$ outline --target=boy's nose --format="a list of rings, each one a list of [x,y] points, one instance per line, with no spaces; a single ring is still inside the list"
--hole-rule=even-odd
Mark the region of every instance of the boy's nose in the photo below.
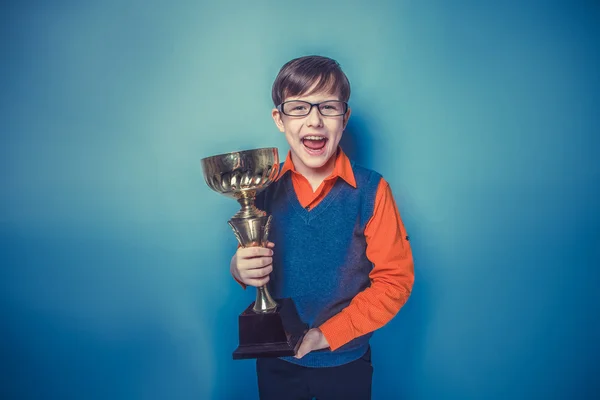
[[[307,117],[307,122],[308,126],[320,126],[322,123],[322,117],[318,109],[318,106],[313,106],[309,113]]]

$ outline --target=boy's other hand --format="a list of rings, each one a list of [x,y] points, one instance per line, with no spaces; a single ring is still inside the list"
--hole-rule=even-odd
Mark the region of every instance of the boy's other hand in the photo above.
[[[274,243],[268,242],[266,247],[240,247],[231,259],[230,268],[231,273],[238,281],[250,286],[260,287],[266,284],[269,280],[269,275],[272,271],[272,259]]]
[[[329,347],[329,343],[319,328],[311,328],[305,335],[295,357],[295,358],[299,359],[312,351],[317,350],[323,349]]]

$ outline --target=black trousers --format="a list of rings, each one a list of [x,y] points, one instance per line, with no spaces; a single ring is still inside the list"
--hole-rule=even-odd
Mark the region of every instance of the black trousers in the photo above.
[[[373,370],[371,359],[371,352],[370,347],[365,355],[359,359],[347,364],[335,367],[310,368],[297,365],[275,358],[257,358],[257,371],[259,394],[261,400],[309,400],[315,398],[319,400],[349,400],[353,399],[362,400],[371,399],[371,390]]]

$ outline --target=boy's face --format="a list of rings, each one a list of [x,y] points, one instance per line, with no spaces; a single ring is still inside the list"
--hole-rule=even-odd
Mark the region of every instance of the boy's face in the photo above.
[[[344,130],[351,112],[349,108],[344,115],[336,116],[323,116],[319,111],[317,106],[313,106],[309,114],[305,116],[287,116],[275,108],[272,112],[272,116],[279,130],[284,133],[290,148],[295,168],[301,173],[312,172],[317,172],[329,166],[329,161],[333,161]],[[300,100],[313,104],[331,100],[339,100],[339,95],[323,92],[318,92],[308,95],[286,97],[283,101]]]

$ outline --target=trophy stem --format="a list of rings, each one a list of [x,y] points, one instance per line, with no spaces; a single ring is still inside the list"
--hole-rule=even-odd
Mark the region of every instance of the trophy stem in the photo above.
[[[256,296],[256,300],[254,305],[253,310],[258,313],[267,313],[274,312],[276,309],[278,304],[273,300],[270,294],[266,285],[257,288]]]
[[[265,212],[260,210],[254,205],[254,201],[256,193],[256,190],[247,190],[243,191],[240,191],[240,195],[237,199],[238,203],[241,205],[241,209],[234,215],[234,218],[253,218],[265,216],[266,214]]]

